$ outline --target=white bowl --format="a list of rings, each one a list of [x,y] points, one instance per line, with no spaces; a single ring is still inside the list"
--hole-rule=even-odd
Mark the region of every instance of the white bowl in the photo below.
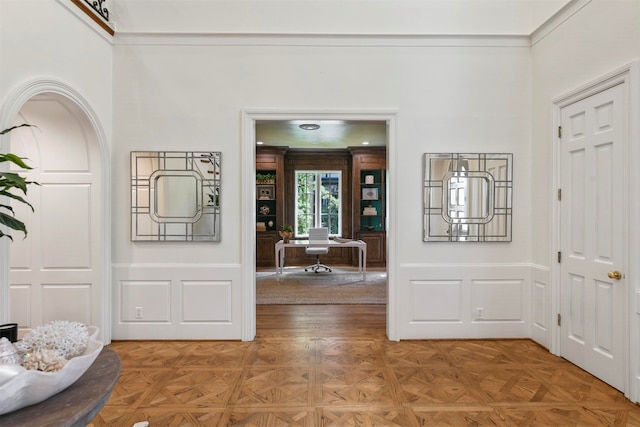
[[[97,335],[97,331],[89,330],[90,338],[84,353],[69,360],[59,372],[45,372],[34,370],[28,370],[19,365],[0,365],[0,415],[15,411],[21,408],[41,402],[67,388],[82,376],[93,363],[104,346],[103,343],[94,339]]]

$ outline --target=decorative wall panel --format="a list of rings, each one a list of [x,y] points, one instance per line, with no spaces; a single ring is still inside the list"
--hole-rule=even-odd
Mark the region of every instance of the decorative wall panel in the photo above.
[[[182,281],[183,294],[182,301],[182,322],[231,322],[231,281]]]
[[[532,299],[532,309],[533,313],[532,318],[532,322],[533,326],[542,329],[547,329],[548,314],[547,311],[546,297],[547,285],[539,281],[534,281],[532,285],[533,286],[532,290],[533,294]]]
[[[67,268],[88,269],[91,265],[91,251],[90,240],[91,232],[90,228],[91,220],[90,204],[91,188],[90,184],[47,184],[41,186],[42,210],[47,214],[40,217],[42,222],[41,229],[43,242],[55,242],[56,247],[65,249],[42,251],[43,268]]]
[[[114,314],[113,339],[241,339],[240,310],[234,310],[234,301],[241,301],[241,269],[239,264],[196,264],[182,263],[168,264],[130,264],[114,265],[113,281],[118,284],[114,290]]]
[[[493,279],[491,280],[472,280],[472,309],[474,310],[475,320],[506,321],[519,321],[523,320],[523,280],[505,280]]]
[[[10,290],[10,314],[9,318],[13,323],[17,323],[22,328],[31,328],[31,300],[32,296],[31,291],[31,286],[27,284],[12,284]]]
[[[76,321],[90,325],[94,324],[91,309],[91,284],[49,285],[46,284],[42,286],[42,324],[57,320],[68,320]]]
[[[532,301],[531,278],[531,270],[530,266],[496,265],[434,264],[401,264],[396,276],[398,293],[397,299],[405,302],[399,309],[399,339],[460,338],[500,338],[529,337],[531,329],[531,312],[528,308]]]
[[[121,293],[122,299],[120,320],[124,322],[170,322],[171,318],[170,305],[170,281],[125,281],[121,283]]]
[[[412,321],[419,322],[451,322],[455,321],[460,322],[462,319],[462,283],[458,280],[416,280],[411,282],[413,297],[411,300],[413,305],[412,316]]]

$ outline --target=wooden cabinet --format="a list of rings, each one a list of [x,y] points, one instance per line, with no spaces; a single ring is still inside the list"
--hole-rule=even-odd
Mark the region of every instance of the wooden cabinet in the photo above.
[[[275,267],[275,244],[280,238],[277,232],[284,223],[284,204],[285,200],[284,177],[284,157],[287,147],[256,147],[256,154],[256,266],[263,267]]]
[[[386,266],[386,260],[386,155],[386,147],[351,147],[352,159],[353,203],[353,222],[354,238],[361,239],[367,243],[367,264],[373,266]]]
[[[357,238],[367,243],[367,266],[386,266],[386,235],[382,232],[357,232]]]
[[[265,267],[275,267],[275,244],[281,237],[275,232],[256,232],[256,266]]]

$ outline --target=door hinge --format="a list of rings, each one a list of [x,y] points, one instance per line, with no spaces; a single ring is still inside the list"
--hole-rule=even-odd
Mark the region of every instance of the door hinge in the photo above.
[[[558,251],[557,256],[557,262],[560,263],[561,263],[561,251]]]
[[[561,315],[559,312],[557,315],[557,325],[560,326],[561,326]]]
[[[558,188],[557,193],[557,197],[558,201],[561,201],[562,193],[562,189],[560,188]]]
[[[560,126],[558,126],[558,138],[562,138],[562,127]]]

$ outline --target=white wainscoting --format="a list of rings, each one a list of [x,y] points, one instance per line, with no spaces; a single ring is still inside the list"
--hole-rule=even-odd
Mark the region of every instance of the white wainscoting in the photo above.
[[[399,318],[400,339],[457,338],[529,338],[532,313],[531,300],[531,265],[517,264],[465,265],[401,264],[397,276],[398,301],[406,301],[399,309]]]
[[[549,267],[534,265],[531,268],[532,275],[531,294],[531,308],[532,312],[531,327],[531,339],[551,350],[552,336],[552,329],[555,316],[552,312],[552,305],[551,307],[552,295],[550,273]]]
[[[163,264],[116,264],[113,268],[114,291],[113,306],[113,340],[144,339],[241,339],[241,306],[240,302],[241,288],[240,284],[241,272],[241,265]]]

